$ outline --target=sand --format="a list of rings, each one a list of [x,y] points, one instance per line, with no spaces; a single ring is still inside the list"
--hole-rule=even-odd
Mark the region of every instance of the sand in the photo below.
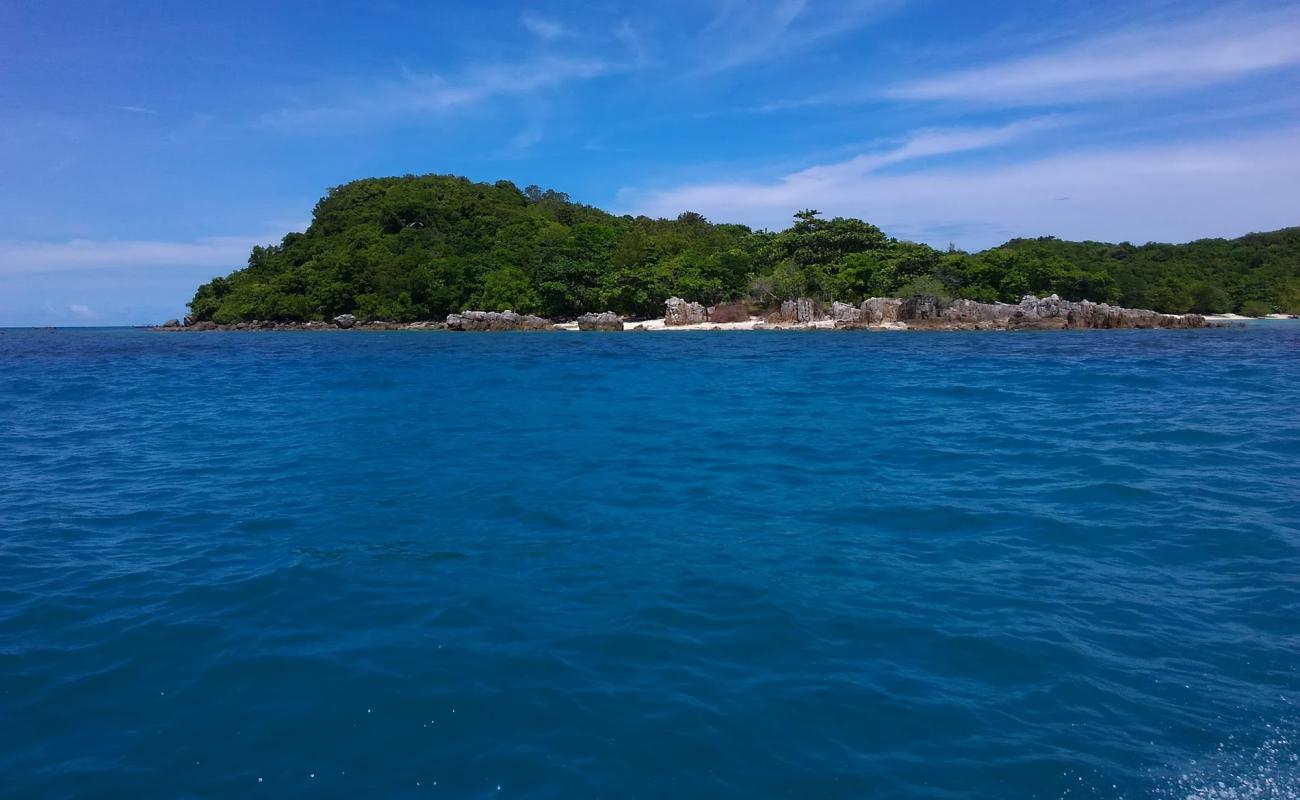
[[[642,331],[651,332],[674,331],[742,331],[760,329],[778,330],[783,329],[834,329],[834,321],[828,319],[806,324],[768,324],[760,317],[752,317],[745,321],[726,323],[718,323],[708,322],[688,325],[666,326],[664,318],[625,322],[625,331]],[[562,323],[556,325],[557,330],[578,331],[577,323]]]

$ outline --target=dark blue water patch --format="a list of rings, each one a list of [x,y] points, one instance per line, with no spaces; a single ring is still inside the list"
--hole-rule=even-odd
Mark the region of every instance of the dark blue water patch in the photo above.
[[[830,333],[461,336],[448,334],[166,335],[137,331],[5,331],[0,337],[0,720],[0,770],[5,794],[19,797],[222,796],[677,797],[1288,797],[1300,790],[1295,733],[1300,657],[1300,326],[1284,323],[1233,330],[901,335]]]

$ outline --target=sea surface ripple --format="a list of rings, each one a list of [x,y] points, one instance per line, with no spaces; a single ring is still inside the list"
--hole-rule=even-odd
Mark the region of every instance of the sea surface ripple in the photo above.
[[[0,330],[0,794],[9,797],[573,797],[1295,798],[1300,789],[1296,734],[1300,668],[1300,325],[1282,322],[1229,330],[1024,333],[684,333],[680,334],[158,333],[136,330]]]

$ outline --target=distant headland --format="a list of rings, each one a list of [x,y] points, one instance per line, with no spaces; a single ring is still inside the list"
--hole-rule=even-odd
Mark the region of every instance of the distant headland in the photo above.
[[[790,228],[776,232],[710,221],[691,211],[669,220],[613,215],[554,191],[440,175],[364,179],[333,188],[317,203],[307,231],[287,234],[278,245],[253,248],[246,266],[197,288],[183,329],[319,329],[393,327],[495,329],[506,326],[613,328],[615,319],[648,329],[714,326],[781,327],[1197,327],[1202,315],[1232,313],[1253,316],[1300,311],[1300,228],[1178,245],[1072,242],[1052,238],[1018,239],[976,254],[895,239],[862,220],[798,211]]]

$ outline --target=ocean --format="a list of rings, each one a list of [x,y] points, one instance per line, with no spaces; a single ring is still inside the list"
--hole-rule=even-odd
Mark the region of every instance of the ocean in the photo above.
[[[0,331],[0,796],[28,798],[419,797],[492,798],[1296,798],[1300,782],[1300,325],[1278,321],[1225,330],[1014,333],[777,332],[644,334],[254,333],[170,334],[128,329]]]

